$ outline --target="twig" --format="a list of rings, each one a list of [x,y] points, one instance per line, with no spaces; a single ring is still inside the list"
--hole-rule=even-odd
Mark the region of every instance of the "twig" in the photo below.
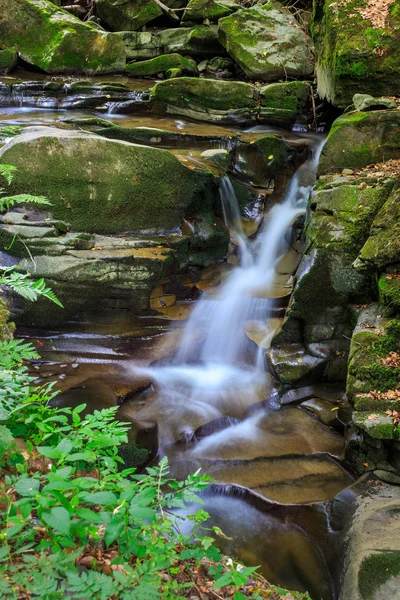
[[[194,585],[200,596],[201,600],[205,600],[204,597],[204,596],[201,591],[197,584],[195,582],[191,574],[189,574],[190,577]]]
[[[154,0],[154,1],[161,9],[164,13],[165,13],[171,18],[176,21],[179,21],[179,17],[171,11],[171,9],[167,6],[160,1],[162,0]]]
[[[314,86],[310,85],[310,90],[312,105],[314,121],[313,124],[314,125],[314,129],[317,130],[317,119],[315,101],[313,87]]]

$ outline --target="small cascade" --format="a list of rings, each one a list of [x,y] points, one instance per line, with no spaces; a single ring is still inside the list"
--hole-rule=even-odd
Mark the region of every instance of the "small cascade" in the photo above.
[[[210,294],[205,293],[197,303],[185,326],[180,346],[170,365],[151,368],[145,372],[153,379],[157,391],[154,409],[163,423],[160,432],[160,445],[170,444],[181,436],[189,440],[198,427],[221,417],[246,418],[250,406],[265,396],[267,380],[264,364],[265,350],[275,330],[265,328],[266,339],[259,350],[246,334],[246,324],[255,321],[267,322],[274,300],[273,287],[276,276],[277,263],[291,247],[290,229],[298,217],[305,212],[307,201],[315,179],[321,143],[314,150],[314,157],[301,166],[292,179],[283,201],[272,208],[266,216],[263,229],[255,241],[250,242],[245,236],[241,221],[240,212],[233,186],[228,177],[224,177],[221,182],[221,199],[225,221],[231,232],[232,239],[239,246],[241,263],[229,273],[225,281]],[[256,420],[252,419],[244,426],[254,430]],[[207,443],[212,443],[213,434]]]

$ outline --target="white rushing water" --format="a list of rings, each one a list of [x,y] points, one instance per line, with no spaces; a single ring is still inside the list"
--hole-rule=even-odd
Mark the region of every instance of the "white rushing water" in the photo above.
[[[247,408],[256,402],[265,383],[264,355],[267,343],[256,353],[250,353],[255,346],[248,338],[245,331],[246,323],[257,320],[267,321],[271,305],[270,293],[276,274],[277,262],[290,250],[292,225],[300,215],[304,214],[315,177],[322,142],[314,147],[314,156],[299,168],[293,177],[282,202],[272,207],[265,219],[263,228],[255,241],[249,242],[243,231],[239,208],[233,187],[228,177],[222,179],[220,191],[225,221],[240,251],[240,264],[231,271],[224,282],[210,295],[206,293],[197,303],[186,324],[179,349],[170,365],[151,368],[145,371],[153,380],[158,391],[157,410],[163,420],[164,442],[169,443],[173,437],[166,424],[171,418],[180,420],[182,430],[189,436],[200,425],[222,416],[242,418]]]

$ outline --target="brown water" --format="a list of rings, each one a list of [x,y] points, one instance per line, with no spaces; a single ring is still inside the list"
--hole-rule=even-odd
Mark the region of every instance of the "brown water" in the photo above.
[[[220,540],[222,548],[248,564],[258,565],[272,583],[303,591],[308,590],[314,599],[335,600],[340,548],[345,520],[343,515],[352,505],[355,496],[347,489],[353,481],[343,465],[344,439],[340,432],[324,426],[312,415],[296,406],[278,409],[276,383],[268,377],[258,386],[256,395],[234,385],[220,406],[221,419],[213,420],[207,412],[194,410],[182,388],[182,397],[166,402],[162,385],[140,370],[156,362],[161,364],[172,357],[179,346],[185,321],[193,308],[194,302],[179,302],[170,308],[133,314],[126,311],[115,311],[90,316],[53,331],[20,329],[18,334],[34,342],[42,358],[31,367],[39,382],[54,381],[61,392],[56,401],[60,405],[73,405],[87,402],[89,410],[118,405],[118,417],[132,423],[131,439],[137,438],[153,451],[158,444],[169,457],[173,475],[179,478],[200,467],[215,478],[216,486],[205,495],[206,509],[211,514],[211,522],[219,526],[233,540]],[[177,119],[144,115],[106,115],[123,127],[148,126],[175,132],[220,136],[242,134],[240,130]],[[0,124],[67,126],[63,118],[97,116],[95,112],[79,110],[58,111],[54,110],[0,107]],[[199,283],[199,290],[214,289],[226,275],[229,265],[209,273]],[[201,150],[195,147],[182,149],[178,147],[172,151],[183,161],[201,162]],[[256,344],[266,336],[256,322],[246,334]],[[256,128],[244,135],[247,141],[272,129]],[[136,82],[118,77],[119,82],[138,88]],[[259,213],[255,211],[253,234],[259,225]],[[277,283],[277,289],[288,284],[288,277]],[[296,134],[285,132],[286,139],[297,140]],[[292,255],[289,261],[293,270],[297,264]],[[207,398],[195,399],[206,406]],[[227,262],[236,263],[233,255]],[[251,217],[247,226],[252,231]],[[143,79],[139,85],[149,85]]]

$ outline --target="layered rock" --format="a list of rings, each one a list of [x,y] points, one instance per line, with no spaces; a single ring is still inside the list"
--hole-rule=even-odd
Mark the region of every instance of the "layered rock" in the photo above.
[[[311,39],[299,25],[291,13],[277,3],[269,2],[261,6],[257,5],[251,8],[239,11],[219,21],[219,39],[230,55],[238,64],[250,79],[269,81],[275,81],[289,77],[300,78],[310,77],[314,70],[314,63]]]
[[[212,57],[221,55],[224,51],[218,39],[218,29],[216,25],[206,26],[202,25],[198,25],[194,27],[185,27],[144,32],[120,32],[125,44],[128,60],[147,59],[161,55],[171,53],[178,53],[195,57]]]
[[[183,13],[182,22],[184,23],[192,21],[202,21],[206,18],[215,21],[230,14],[231,12],[240,9],[239,5],[233,0],[189,0],[185,12]]]
[[[265,122],[290,128],[298,118],[303,121],[307,121],[307,106],[309,95],[309,87],[301,82],[280,83],[259,87],[243,82],[190,78],[180,78],[173,81],[161,82],[155,85],[150,96],[155,110],[163,110],[168,113],[185,115],[196,119],[224,123],[240,122],[238,123]]]
[[[14,138],[0,152],[1,161],[16,166],[18,171],[11,188],[14,193],[27,192],[48,197],[52,204],[53,217],[69,222],[74,230],[99,233],[120,233],[126,231],[153,230],[166,230],[178,227],[185,215],[211,211],[217,199],[217,186],[215,178],[211,172],[191,170],[186,167],[167,151],[104,138],[89,133],[49,128],[27,128],[23,134]]]
[[[196,63],[192,60],[185,58],[179,54],[174,53],[172,54],[162,55],[148,60],[131,63],[126,66],[126,73],[131,76],[136,77],[156,75],[160,73],[166,73],[173,69],[178,69],[181,74],[192,75],[197,75],[197,68]]]
[[[124,70],[126,59],[126,52],[121,36],[100,31],[93,23],[84,23],[67,12],[60,9],[47,0],[0,0],[0,37],[2,44],[15,49],[24,61],[49,73],[99,73],[120,72]]]
[[[318,168],[319,174],[324,174],[330,171],[337,171],[345,168],[358,169],[377,162],[400,157],[400,110],[383,110],[367,112],[358,111],[345,114],[337,119],[333,124],[322,152]]]
[[[398,74],[400,66],[400,35],[398,2],[385,2],[378,10],[364,0],[356,0],[350,3],[332,2],[323,2],[318,0],[314,5],[314,13],[312,29],[316,53],[316,71],[319,95],[336,105],[344,108],[351,104],[352,94],[361,93],[392,96],[399,92]]]

